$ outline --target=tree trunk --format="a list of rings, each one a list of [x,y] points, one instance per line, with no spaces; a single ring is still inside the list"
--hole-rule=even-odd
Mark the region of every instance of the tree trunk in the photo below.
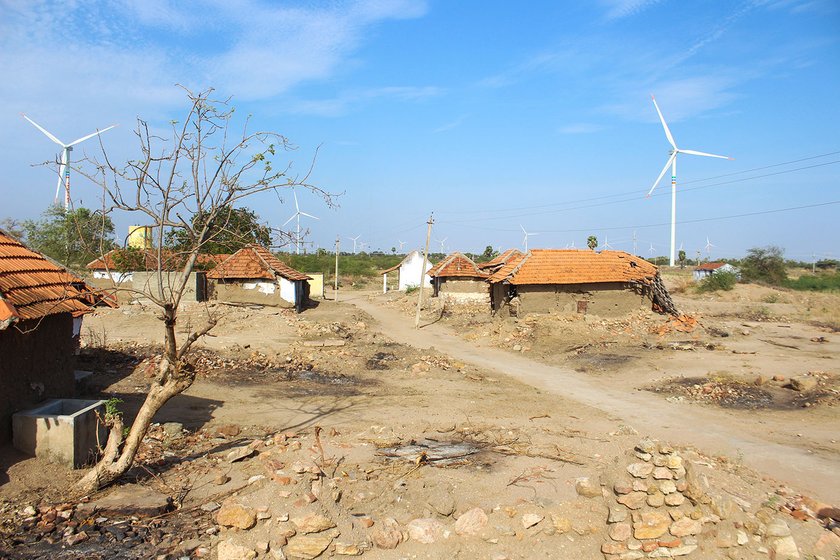
[[[193,383],[195,375],[193,369],[187,364],[182,363],[175,366],[167,366],[165,371],[152,385],[135,419],[119,453],[119,445],[122,438],[122,422],[118,421],[112,428],[102,458],[77,484],[77,488],[85,494],[94,492],[110,484],[127,472],[132,465],[138,449],[154,416],[168,400],[187,389]]]

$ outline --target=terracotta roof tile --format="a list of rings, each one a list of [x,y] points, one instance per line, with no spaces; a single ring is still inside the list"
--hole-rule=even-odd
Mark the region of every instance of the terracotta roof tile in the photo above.
[[[0,330],[15,320],[37,319],[49,315],[67,312],[75,314],[82,314],[91,310],[91,306],[101,300],[91,288],[85,284],[82,280],[37,252],[31,250],[10,236],[0,230]]]
[[[520,250],[513,248],[515,249],[509,249],[503,252],[488,262],[477,263],[477,266],[481,269],[495,269],[495,268],[505,264],[514,257],[521,256],[522,254]]]
[[[449,255],[430,269],[427,273],[432,277],[460,277],[487,278],[489,274],[479,269],[473,260],[458,252]]]
[[[525,254],[513,258],[489,278],[491,283],[506,281],[514,285],[533,284],[575,284],[609,282],[647,282],[654,278],[659,269],[642,258],[620,251],[604,251],[598,252],[583,250],[534,249]]]
[[[309,280],[308,276],[284,264],[267,250],[263,246],[251,245],[236,252],[208,273],[207,277],[211,279],[262,279],[273,280],[277,275],[290,280]]]
[[[712,263],[704,263],[698,266],[695,270],[716,270],[720,268],[726,264],[721,262],[716,262]]]

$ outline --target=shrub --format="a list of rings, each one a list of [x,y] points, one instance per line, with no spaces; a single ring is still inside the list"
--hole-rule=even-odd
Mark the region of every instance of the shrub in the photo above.
[[[727,291],[732,290],[737,282],[737,277],[735,274],[727,272],[718,272],[710,275],[701,281],[698,287],[698,292],[713,292],[722,290]]]
[[[783,256],[783,249],[775,246],[769,246],[762,248],[753,248],[748,250],[747,255],[741,262],[741,273],[743,281],[755,281],[764,282],[773,285],[782,285],[787,279],[787,273],[785,263]]]
[[[833,274],[804,275],[794,280],[788,280],[784,284],[791,289],[805,291],[833,291],[840,290],[840,271]]]

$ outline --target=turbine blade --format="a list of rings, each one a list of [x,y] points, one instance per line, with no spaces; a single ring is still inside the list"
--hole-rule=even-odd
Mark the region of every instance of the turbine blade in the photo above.
[[[693,150],[679,150],[679,152],[688,154],[693,155],[704,156],[730,160],[735,159],[728,156],[725,156],[707,153]]]
[[[22,112],[21,114],[24,118],[37,128],[44,134],[53,141],[63,147],[66,147],[64,143],[52,134],[24,114]]]
[[[520,223],[520,228],[522,229],[523,233],[525,233],[527,236],[527,233],[523,226]]]
[[[73,146],[84,141],[93,137],[101,134],[108,130],[110,130],[118,125],[112,125],[104,129],[100,130],[78,139],[74,141],[66,146]]]
[[[301,215],[305,216],[318,220],[319,218],[313,215],[303,212],[297,212]]]
[[[647,195],[649,198],[665,174],[675,158],[676,158],[677,152],[675,151],[669,158],[666,163]]]
[[[297,214],[294,214],[285,222],[281,225],[285,226],[290,222],[296,218],[297,216]]]
[[[294,188],[293,190],[293,194],[295,202],[296,210],[299,212],[298,200],[296,196],[296,192]]]
[[[652,99],[660,120],[666,135],[667,139],[674,149],[677,149],[675,142],[667,124],[656,102],[655,97],[651,95]]]

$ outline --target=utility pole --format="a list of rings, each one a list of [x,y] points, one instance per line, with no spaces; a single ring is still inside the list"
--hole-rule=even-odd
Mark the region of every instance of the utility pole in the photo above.
[[[636,232],[634,229],[633,234],[633,252],[634,256],[638,256],[637,243]]]
[[[815,274],[816,256],[815,252],[813,255],[812,253],[812,274]]]
[[[338,302],[339,277],[338,275],[339,269],[338,267],[339,263],[340,237],[337,234],[335,248],[335,270],[334,293],[334,301]]]
[[[428,258],[429,247],[433,220],[433,213],[427,223],[427,233],[424,252],[423,264],[421,270],[420,281],[418,293],[418,301],[415,319],[415,329],[419,328],[423,295],[424,283]]]

